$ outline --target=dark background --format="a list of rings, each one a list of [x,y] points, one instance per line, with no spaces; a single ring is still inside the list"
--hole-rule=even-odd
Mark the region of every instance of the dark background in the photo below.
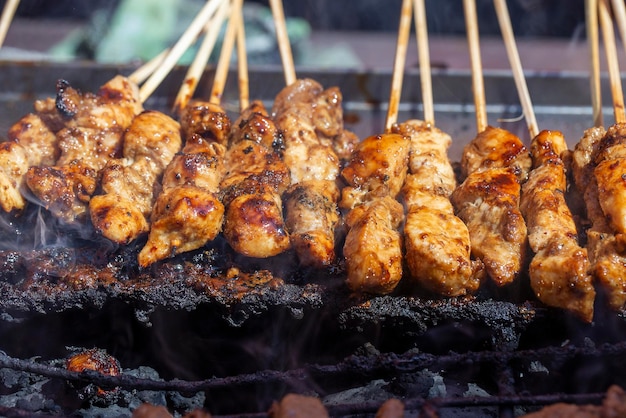
[[[309,22],[314,30],[343,30],[396,31],[398,22],[401,0],[284,0],[285,15],[305,18]],[[549,37],[571,37],[584,28],[584,0],[509,0],[508,5],[516,36]],[[39,18],[37,17],[88,19],[93,11],[99,8],[107,8],[113,10],[120,0],[22,0],[18,8],[17,15],[22,17]],[[435,34],[465,34],[462,0],[426,0],[429,32]],[[481,34],[499,34],[492,0],[476,0]],[[268,5],[267,1],[257,0],[253,2]]]

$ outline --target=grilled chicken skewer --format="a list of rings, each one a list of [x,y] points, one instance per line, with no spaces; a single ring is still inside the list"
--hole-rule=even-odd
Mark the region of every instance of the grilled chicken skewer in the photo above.
[[[90,218],[95,229],[108,239],[121,245],[125,245],[136,239],[139,235],[150,230],[148,221],[155,199],[155,187],[164,170],[181,147],[181,137],[179,123],[163,113],[155,111],[145,111],[135,117],[124,136],[123,149],[123,159],[110,160],[100,173],[100,188],[103,193],[92,197],[89,203]]]
[[[79,222],[87,215],[89,199],[96,189],[98,172],[106,165],[109,159],[121,156],[123,131],[129,127],[134,117],[143,110],[138,97],[137,86],[122,76],[117,76],[102,86],[97,94],[79,92],[64,81],[59,82],[57,88],[56,106],[65,126],[56,134],[60,155],[54,166],[32,166],[25,175],[26,183],[37,200],[58,218],[68,224]]]
[[[181,130],[186,142],[181,152],[175,155],[165,169],[162,181],[162,192],[158,195],[151,214],[151,226],[147,242],[139,254],[138,259],[141,266],[146,267],[159,260],[199,248],[215,238],[221,232],[224,213],[224,208],[217,194],[220,182],[225,171],[224,163],[225,147],[231,125],[230,120],[222,108],[210,103],[195,100],[185,108],[181,116]]]
[[[56,108],[54,99],[35,101],[35,112],[27,114],[9,129],[7,141],[0,144],[0,203],[0,207],[7,213],[12,212],[19,213],[26,207],[26,201],[23,195],[26,187],[25,180],[26,173],[30,167],[53,165],[58,158],[60,151],[58,147],[56,134],[63,126],[63,122],[56,113]]]
[[[365,293],[384,294],[392,292],[402,278],[402,239],[399,228],[404,219],[404,209],[396,199],[404,183],[406,177],[409,158],[410,141],[407,137],[391,133],[368,137],[358,144],[350,160],[341,173],[348,185],[342,191],[340,207],[349,210],[345,220],[348,230],[343,249],[347,273],[346,283],[352,291]]]
[[[402,134],[411,140],[409,163],[409,173],[402,189],[407,212],[404,229],[405,257],[412,280],[427,289],[445,296],[458,296],[472,293],[477,290],[480,284],[483,270],[481,262],[470,259],[470,235],[467,227],[454,213],[454,209],[449,198],[456,186],[456,179],[451,165],[447,157],[447,149],[451,142],[451,137],[428,123],[416,120],[412,120],[392,127],[393,132]]]
[[[292,244],[302,265],[320,267],[330,266],[335,260],[335,228],[339,220],[337,201],[339,197],[339,190],[336,184],[340,160],[335,149],[343,153],[352,148],[356,138],[343,130],[341,103],[342,99],[338,89],[332,88],[324,90],[320,84],[310,79],[301,79],[283,89],[277,96],[272,110],[272,114],[277,125],[283,132],[285,144],[284,160],[291,174],[291,185],[285,194],[286,222],[291,238]]]
[[[225,157],[226,165],[228,169],[220,184],[221,194],[226,211],[224,225],[224,236],[232,248],[239,253],[250,257],[265,258],[277,255],[290,248],[290,241],[283,216],[282,194],[289,184],[289,170],[281,158],[281,154],[284,147],[282,133],[276,126],[261,103],[256,100],[243,112],[236,123],[230,137],[230,144]]]
[[[473,255],[484,263],[485,271],[497,285],[501,286],[512,283],[523,267],[527,235],[527,228],[519,207],[521,187],[520,183],[526,179],[531,165],[531,160],[526,148],[518,137],[503,129],[489,127],[464,147],[462,162],[462,171],[468,175],[450,196],[457,211],[457,215],[465,222],[469,230]]]
[[[456,185],[455,175],[447,156],[447,150],[451,143],[451,137],[434,127],[434,112],[426,14],[424,1],[415,0],[414,7],[421,81],[425,121],[413,120],[390,126],[391,132],[401,134],[410,140],[409,172],[402,188],[402,192],[407,215],[404,230],[405,257],[410,279],[415,283],[431,291],[448,296],[458,296],[474,292],[480,286],[481,263],[470,260],[470,242],[469,231],[460,219],[456,217],[449,197]],[[399,33],[398,50],[394,67],[395,79],[401,79],[404,60],[403,54],[410,30],[410,2],[404,2]],[[399,100],[400,92],[391,90],[390,108],[398,108],[394,102]],[[396,115],[388,113],[387,126]]]
[[[532,141],[530,150],[533,160],[533,168],[523,186],[520,207],[528,225],[528,239],[531,250],[535,253],[529,266],[530,284],[538,298],[547,305],[569,310],[588,323],[593,319],[595,292],[589,271],[589,262],[587,250],[579,246],[576,226],[571,212],[565,200],[566,182],[566,169],[561,157],[567,150],[567,146],[561,133],[554,131],[542,131]]]

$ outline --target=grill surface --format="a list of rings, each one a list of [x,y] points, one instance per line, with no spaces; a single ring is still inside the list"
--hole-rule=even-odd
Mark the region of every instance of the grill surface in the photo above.
[[[620,360],[626,350],[624,314],[605,311],[601,296],[597,304],[595,323],[586,326],[562,311],[546,308],[534,302],[525,277],[513,288],[497,289],[487,286],[473,298],[440,299],[404,288],[389,297],[358,298],[346,293],[341,263],[326,271],[300,271],[292,253],[263,262],[234,255],[221,241],[142,271],[136,264],[138,245],[118,249],[103,241],[93,241],[92,231],[63,231],[44,213],[33,208],[20,219],[4,219],[0,227],[5,242],[0,243],[0,332],[1,414],[20,417],[35,412],[63,415],[77,411],[128,411],[142,402],[164,403],[180,412],[205,405],[217,415],[241,414],[264,415],[272,401],[291,391],[322,396],[332,415],[372,414],[387,397],[402,397],[410,411],[426,414],[439,410],[441,416],[515,416],[524,408],[565,400],[576,402],[599,402],[610,384],[626,385],[624,366]],[[4,111],[2,131],[30,109],[34,98],[52,95],[56,79],[62,77],[87,91],[129,68],[43,64],[35,66],[4,63],[0,78],[0,107]],[[548,82],[553,95],[537,96],[539,125],[562,130],[574,141],[591,122],[586,78],[574,75],[529,76],[530,90],[544,91]],[[300,77],[312,76],[326,86],[339,85],[344,95],[348,126],[362,137],[382,130],[389,74],[301,72]],[[462,145],[474,135],[469,74],[435,73],[437,124],[456,139],[450,157],[458,159]],[[71,347],[104,349],[119,359],[125,370],[120,377],[70,373],[62,367]],[[490,116],[508,116],[519,111],[513,83],[505,73],[486,76]],[[270,69],[250,74],[251,96],[270,102],[284,84],[281,72]],[[400,120],[420,116],[418,74],[406,74]],[[172,75],[146,107],[166,110],[181,83],[182,70]],[[120,388],[105,399],[93,395],[95,386]],[[520,122],[505,126],[523,138],[527,131]],[[15,397],[33,401],[16,402]]]

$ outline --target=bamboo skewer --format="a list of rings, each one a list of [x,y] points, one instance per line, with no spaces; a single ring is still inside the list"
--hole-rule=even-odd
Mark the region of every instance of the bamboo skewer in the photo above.
[[[613,13],[616,21],[622,44],[626,51],[626,6],[623,0],[612,0],[611,4],[612,4]]]
[[[242,8],[240,8],[237,30],[237,52],[239,96],[240,104],[240,110],[242,111],[249,106],[249,89],[248,68],[246,51],[245,32],[245,25]]]
[[[142,86],[140,89],[140,100],[143,102],[150,96],[175,65],[183,54],[195,40],[208,20],[216,11],[219,6],[224,0],[209,0],[201,10],[183,34],[172,48],[164,59],[159,67]]]
[[[597,127],[603,126],[602,104],[601,91],[600,65],[599,48],[598,17],[598,0],[585,0],[585,15],[586,21],[587,39],[589,51],[590,67],[590,87],[592,107],[593,125]]]
[[[282,62],[284,71],[286,85],[292,85],[296,80],[296,75],[292,52],[290,42],[288,36],[286,24],[283,7],[282,0],[271,0],[269,1],[274,20],[277,40]]]
[[[397,116],[400,99],[406,60],[406,53],[408,45],[411,26],[412,0],[403,0],[401,9],[400,22],[398,32],[398,37],[392,77],[391,90],[385,125],[385,132],[389,132],[392,126],[397,120]]]
[[[2,14],[0,18],[0,46],[3,45],[10,26],[17,8],[21,0],[7,0],[3,9]]]
[[[435,123],[433,97],[431,67],[428,37],[428,32],[425,5],[425,0],[414,0],[414,14],[418,51],[423,108],[424,108],[424,121],[432,125]]]
[[[539,132],[531,100],[515,40],[508,10],[505,0],[494,0],[494,5],[510,63],[523,111],[531,138],[534,138]]]
[[[465,18],[472,79],[472,87],[474,99],[477,132],[482,132],[487,128],[488,124],[485,95],[484,83],[482,71],[482,63],[480,49],[478,23],[475,0],[463,0]]]
[[[241,14],[243,0],[233,0],[229,17],[229,21],[224,38],[213,82],[213,86],[211,91],[210,102],[214,104],[220,104],[228,75],[229,66],[237,34],[237,28]]]
[[[207,29],[206,34],[202,42],[192,63],[189,67],[183,82],[174,103],[174,109],[178,112],[185,108],[193,96],[199,82],[218,38],[220,30],[229,10],[230,1],[224,1],[213,17],[205,27]]]
[[[617,57],[617,51],[615,43],[615,38],[612,19],[610,14],[608,0],[599,0],[598,6],[598,10],[600,25],[602,32],[607,62],[614,109],[615,123],[622,123],[626,122],[626,118],[624,106],[624,100],[621,79]]]

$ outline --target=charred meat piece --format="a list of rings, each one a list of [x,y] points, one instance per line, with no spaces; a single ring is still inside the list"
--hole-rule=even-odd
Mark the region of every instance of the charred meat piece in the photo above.
[[[73,355],[68,358],[66,362],[66,369],[73,372],[95,371],[103,375],[114,376],[120,375],[121,371],[121,367],[118,360],[101,349],[89,349]],[[101,396],[107,394],[105,390],[98,388],[96,393]]]
[[[395,198],[400,191],[406,175],[409,156],[410,140],[406,137],[396,134],[373,135],[359,143],[348,165],[343,169],[342,174],[349,186],[345,187],[342,194],[341,207],[349,210],[345,220],[348,230],[342,253],[346,261],[347,277],[346,282],[351,291],[367,293],[384,294],[392,292],[402,277],[402,242],[399,227],[404,219],[404,208]]]
[[[575,222],[565,200],[566,180],[565,166],[560,156],[568,149],[562,133],[554,131],[543,131],[531,142],[531,154],[533,158],[533,168],[529,175],[527,182],[523,185],[520,206],[527,223],[529,246],[535,254],[529,266],[530,283],[538,299],[550,306],[558,307],[571,311],[585,321],[590,323],[593,318],[593,308],[595,297],[595,291],[589,271],[589,262],[586,249],[579,247]]]
[[[152,210],[155,198],[154,193],[157,183],[165,168],[179,150],[181,145],[180,127],[178,123],[167,115],[154,111],[144,111],[135,118],[125,134],[123,151],[124,159],[109,161],[100,174],[100,186],[102,193],[92,197],[89,206],[92,224],[104,236],[114,242],[125,245],[136,239],[140,234],[148,231],[148,218]]]
[[[407,212],[404,228],[405,257],[412,280],[427,289],[445,296],[458,296],[474,292],[479,288],[482,271],[482,263],[470,259],[470,235],[467,227],[454,213],[454,209],[449,198],[456,185],[453,170],[447,156],[447,150],[451,142],[450,136],[422,121],[411,120],[393,127],[392,131],[404,134],[411,139],[409,162],[410,173],[405,180],[402,190]]]
[[[26,173],[26,182],[37,199],[57,217],[67,223],[81,222],[86,216],[90,196],[86,195],[88,188],[80,188],[81,196],[65,197],[67,203],[59,205],[48,200],[51,195],[60,194],[56,191],[44,189],[46,184],[53,186],[58,183],[58,172],[75,171],[68,167],[72,165],[99,172],[111,159],[120,157],[122,150],[122,139],[125,129],[130,126],[133,118],[143,109],[138,97],[138,87],[123,77],[117,76],[101,87],[97,94],[80,92],[64,81],[60,81],[57,86],[56,108],[62,116],[65,127],[56,134],[61,155],[54,166],[47,166],[45,171],[33,167]],[[47,181],[41,177],[47,175],[52,176]],[[67,187],[62,193],[71,193]],[[74,204],[68,205],[68,200],[74,200]],[[31,184],[37,185],[31,188]]]
[[[146,267],[160,260],[185,252],[199,248],[211,241],[221,232],[224,215],[224,207],[218,196],[219,184],[225,172],[224,160],[226,151],[222,144],[208,140],[196,133],[192,133],[181,152],[175,155],[167,166],[163,175],[161,192],[158,196],[150,217],[151,223],[148,239],[138,257],[140,266]],[[221,116],[212,117],[202,114],[207,120],[219,120],[219,127],[225,128],[231,126],[222,119],[223,109],[209,106]],[[222,137],[227,133],[214,133],[212,137]],[[202,106],[196,102],[192,106]]]
[[[234,126],[231,142],[225,158],[228,169],[220,185],[221,193],[225,207],[224,236],[231,247],[240,254],[256,258],[265,258],[277,255],[287,250],[291,246],[283,215],[282,195],[289,183],[289,171],[280,155],[280,146],[276,148],[272,145],[282,142],[282,134],[269,117],[265,109],[256,101],[250,111],[244,111]]]

